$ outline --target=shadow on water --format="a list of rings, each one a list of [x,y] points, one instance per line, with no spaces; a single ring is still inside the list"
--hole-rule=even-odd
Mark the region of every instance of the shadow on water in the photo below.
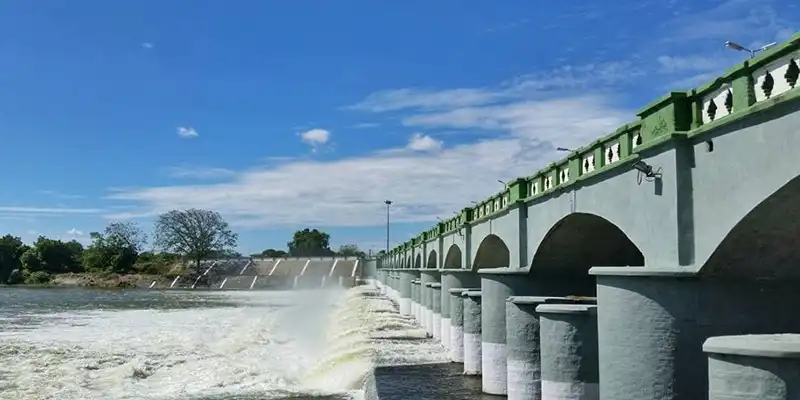
[[[495,396],[481,393],[481,376],[463,376],[463,364],[449,363],[438,363],[436,364],[408,365],[380,367],[375,370],[375,389],[380,400],[491,400],[504,399],[504,396]]]

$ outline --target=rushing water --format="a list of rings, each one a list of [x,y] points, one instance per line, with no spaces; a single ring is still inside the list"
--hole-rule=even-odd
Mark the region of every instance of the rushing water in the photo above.
[[[446,363],[446,354],[440,345],[424,337],[424,332],[410,320],[397,314],[395,305],[369,287],[340,290],[292,291],[245,291],[237,292],[56,289],[27,289],[0,287],[0,399],[108,400],[117,399],[361,399],[377,392],[381,399],[479,399],[480,380],[460,377],[460,365]],[[364,393],[364,382],[375,388]]]

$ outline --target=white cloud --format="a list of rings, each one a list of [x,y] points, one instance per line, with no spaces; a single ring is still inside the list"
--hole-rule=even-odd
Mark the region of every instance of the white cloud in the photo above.
[[[442,150],[443,142],[435,139],[428,135],[420,133],[414,133],[407,144],[407,148],[414,151],[430,152]]]
[[[75,228],[72,228],[66,232],[67,235],[72,237],[83,236],[84,234],[84,232]]]
[[[155,45],[153,43],[149,42],[143,42],[142,44],[141,42],[141,47],[146,50],[148,50],[153,49]]]
[[[197,137],[200,135],[199,134],[194,128],[190,127],[184,127],[182,126],[177,128],[177,135],[183,138],[192,138]]]
[[[318,128],[309,130],[299,133],[302,142],[307,144],[312,147],[312,151],[316,151],[320,147],[328,143],[331,135],[330,131],[324,129]]]

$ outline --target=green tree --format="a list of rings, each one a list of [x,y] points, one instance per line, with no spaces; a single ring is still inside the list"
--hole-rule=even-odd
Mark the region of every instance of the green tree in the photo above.
[[[83,264],[88,271],[100,272],[130,273],[138,257],[139,252],[146,242],[146,237],[138,225],[132,222],[113,222],[108,225],[102,234],[97,232],[91,232],[92,244],[83,253]]]
[[[287,256],[288,254],[286,251],[282,250],[278,250],[270,248],[263,251],[259,254],[255,255],[258,257],[277,258],[282,258]]]
[[[237,244],[238,236],[230,229],[228,224],[218,212],[199,209],[190,209],[186,210],[173,210],[159,216],[155,225],[154,242],[156,246],[166,251],[177,253],[194,262],[195,266],[199,267],[201,261],[210,255],[232,249]]]
[[[81,257],[83,250],[83,245],[76,241],[65,242],[40,236],[33,246],[33,252],[26,251],[27,263],[24,256],[22,260],[25,268],[32,272],[35,271],[42,271],[47,273],[82,272]]]
[[[8,283],[8,279],[12,272],[22,268],[21,257],[24,252],[28,249],[28,246],[24,244],[20,238],[8,234],[0,238],[0,283]]]
[[[340,256],[347,257],[365,258],[367,254],[360,250],[358,246],[353,244],[346,244],[339,247],[341,248],[335,253]]]
[[[286,244],[289,249],[289,255],[297,257],[324,256],[330,256],[335,253],[330,249],[330,235],[324,232],[314,229],[312,230],[307,228],[303,230],[295,232],[291,241]]]

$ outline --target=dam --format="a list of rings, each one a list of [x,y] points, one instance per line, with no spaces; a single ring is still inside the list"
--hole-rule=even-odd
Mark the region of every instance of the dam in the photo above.
[[[237,258],[202,261],[198,267],[188,266],[186,271],[173,279],[169,285],[161,286],[155,281],[148,287],[152,289],[197,289],[230,290],[289,289],[307,289],[333,287],[353,287],[357,279],[362,276],[363,261],[355,258],[321,257],[295,257],[293,258]]]
[[[800,236],[800,100],[800,33],[785,42],[731,68],[724,74],[693,90],[670,92],[637,111],[635,120],[583,147],[569,150],[566,157],[505,185],[501,191],[464,209],[385,253],[377,261],[379,282],[404,315],[411,316],[449,351],[451,362],[463,364],[463,374],[480,376],[483,392],[515,399],[592,400],[800,399],[800,321],[797,317],[800,255],[796,241]]]

